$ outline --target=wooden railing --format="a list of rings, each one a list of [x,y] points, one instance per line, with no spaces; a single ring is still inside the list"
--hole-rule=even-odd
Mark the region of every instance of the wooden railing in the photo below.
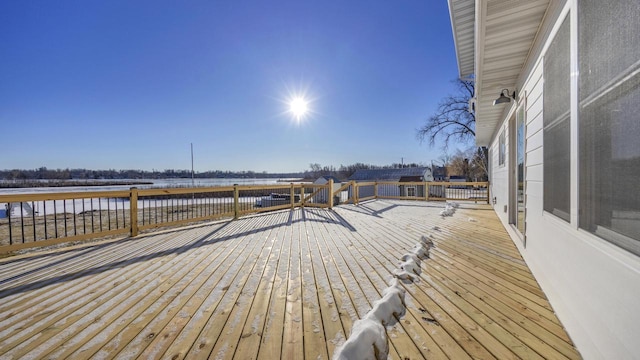
[[[489,201],[488,182],[463,183],[405,182],[346,182],[337,187],[330,181],[326,185],[304,184],[191,188],[143,189],[133,188],[123,191],[76,192],[31,194],[0,195],[0,209],[4,209],[5,218],[0,218],[0,254],[25,248],[114,236],[128,235],[134,237],[145,231],[219,219],[236,219],[242,216],[261,212],[300,207],[319,207],[330,208],[339,204],[353,204],[372,199],[455,200]]]
[[[334,199],[341,199],[340,203],[350,203],[357,204],[362,201],[373,199],[394,199],[409,200],[442,201],[453,200],[460,201],[489,202],[489,197],[488,182],[392,182],[388,181],[364,182],[358,182],[352,181],[343,184],[340,188],[334,191]]]

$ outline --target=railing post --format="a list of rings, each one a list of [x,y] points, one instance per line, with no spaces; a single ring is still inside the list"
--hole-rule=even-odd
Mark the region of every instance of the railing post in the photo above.
[[[333,197],[334,197],[333,190],[334,186],[332,185],[334,184],[333,179],[330,178],[328,181],[328,191],[327,189],[328,197],[328,208],[331,210],[334,204]]]
[[[359,189],[358,184],[356,181],[352,181],[354,192],[354,205],[358,205],[358,201],[359,193],[358,195]]]
[[[295,187],[293,183],[291,183],[290,193],[290,197],[291,209],[294,209],[295,207]],[[304,199],[302,193],[301,196],[301,200],[303,203]]]
[[[130,189],[130,237],[134,237],[138,235],[138,190],[135,186]]]
[[[425,193],[424,198],[425,196],[425,201],[429,201],[429,183],[425,181],[424,184],[424,189]]]
[[[374,198],[377,199],[378,199],[378,183],[379,182],[375,181],[374,186]]]
[[[487,194],[487,203],[491,205],[491,202],[489,182],[487,180],[486,184]]]
[[[240,210],[239,207],[239,191],[238,184],[235,184],[233,185],[234,189],[234,219],[238,219]]]

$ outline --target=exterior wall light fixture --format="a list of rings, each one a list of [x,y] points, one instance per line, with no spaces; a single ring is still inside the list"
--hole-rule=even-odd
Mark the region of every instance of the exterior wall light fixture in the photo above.
[[[514,89],[514,93],[510,94],[508,89],[502,89],[499,98],[495,99],[493,103],[494,106],[499,104],[508,103],[512,100],[511,99],[517,100],[516,96],[516,92]]]

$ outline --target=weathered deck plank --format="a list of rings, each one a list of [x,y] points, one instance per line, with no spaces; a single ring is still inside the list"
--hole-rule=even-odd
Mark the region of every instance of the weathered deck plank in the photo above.
[[[0,260],[0,358],[220,358],[275,358],[328,359],[348,336],[355,321],[365,316],[390,282],[400,257],[412,248],[421,235],[430,236],[435,244],[428,259],[422,262],[419,281],[401,283],[405,291],[406,314],[387,327],[391,358],[463,359],[468,358],[581,358],[497,217],[487,206],[465,205],[451,217],[440,217],[441,203],[380,200],[337,207],[333,212],[322,209],[300,209],[257,215],[233,221],[163,232],[134,239],[114,241]]]

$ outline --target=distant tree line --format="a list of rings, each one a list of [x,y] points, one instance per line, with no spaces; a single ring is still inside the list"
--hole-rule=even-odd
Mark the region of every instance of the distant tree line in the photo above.
[[[421,167],[425,165],[415,163],[403,164],[397,163],[393,163],[389,165],[376,165],[360,163],[357,163],[349,165],[341,165],[337,169],[334,165],[326,166],[316,163],[311,163],[309,171],[305,172],[304,177],[308,179],[316,179],[321,176],[330,175],[342,180],[348,179],[352,174],[361,169],[385,169],[406,168]]]
[[[0,180],[16,181],[51,180],[131,180],[191,178],[191,171],[170,169],[161,171],[155,170],[150,171],[140,170],[120,170],[58,169],[49,169],[45,167],[34,169],[22,169],[0,170]],[[359,163],[348,165],[341,165],[337,167],[332,165],[324,166],[318,163],[311,163],[308,170],[299,172],[279,173],[273,173],[249,171],[223,171],[219,170],[199,172],[194,173],[194,177],[200,179],[223,178],[280,178],[314,180],[321,176],[330,175],[342,180],[348,179],[352,174],[361,169],[383,169],[421,167],[425,164],[411,163],[406,164],[396,163],[385,165],[378,165]],[[471,148],[465,151],[458,151],[454,156],[444,154],[438,162],[447,167],[448,175],[463,175],[471,181],[485,181],[487,171],[487,148]]]
[[[18,181],[25,180],[69,180],[73,179],[84,180],[102,179],[106,180],[123,179],[158,179],[181,178],[191,178],[191,170],[174,170],[172,169],[160,171],[155,170],[151,171],[137,170],[116,170],[112,169],[106,170],[72,169],[49,169],[45,167],[39,167],[41,168],[28,170],[22,169],[0,170],[0,179]],[[194,178],[299,178],[303,176],[305,172],[293,173],[272,173],[248,171],[240,171],[238,172],[214,170],[216,171],[195,172]]]
[[[162,179],[191,178],[191,171],[170,169],[161,171],[129,170],[118,170],[60,169],[49,169],[45,167],[34,169],[22,169],[0,170],[0,179],[12,181],[43,180],[111,180],[128,179],[132,180],[143,179]],[[273,173],[249,171],[223,171],[219,170],[194,172],[194,178],[295,178],[313,180],[324,175],[331,175],[343,180],[349,178],[357,169],[379,169],[423,166],[415,163],[409,164],[395,164],[381,166],[361,163],[337,167],[333,166],[323,166],[317,163],[312,163],[309,170],[299,172],[281,173]]]

